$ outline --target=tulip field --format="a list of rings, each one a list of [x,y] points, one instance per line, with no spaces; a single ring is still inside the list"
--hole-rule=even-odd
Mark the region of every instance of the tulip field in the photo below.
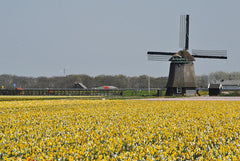
[[[240,160],[240,101],[158,101],[136,100],[79,100],[61,99],[59,100],[50,100],[0,101],[0,160],[98,160],[199,160]]]

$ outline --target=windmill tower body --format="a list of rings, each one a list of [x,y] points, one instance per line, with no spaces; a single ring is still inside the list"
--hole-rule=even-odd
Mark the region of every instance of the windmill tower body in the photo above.
[[[193,61],[195,61],[194,57],[189,54],[186,50],[182,50],[175,54],[174,54],[170,60],[171,62],[170,67],[168,80],[167,85],[167,90],[166,94],[167,96],[178,95],[182,95],[186,93],[189,95],[195,95],[196,93],[196,89],[197,85],[196,80]]]
[[[167,85],[166,84],[167,90],[166,94],[167,96],[178,95],[195,95],[197,86],[195,74],[193,61],[195,61],[195,58],[199,58],[222,59],[227,59],[227,51],[225,50],[192,50],[192,55],[187,51],[189,46],[189,15],[182,15],[180,18],[180,46],[183,50],[180,51],[176,53],[172,52],[156,52],[152,51],[148,52],[148,56],[149,60],[164,61],[168,60],[171,61],[168,80]]]

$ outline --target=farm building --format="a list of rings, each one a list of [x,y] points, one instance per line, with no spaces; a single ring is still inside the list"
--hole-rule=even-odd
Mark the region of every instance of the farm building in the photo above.
[[[222,86],[222,84],[209,84],[208,86],[209,92],[209,96],[216,96],[221,94]]]
[[[224,90],[235,90],[239,89],[240,91],[240,80],[224,80],[221,82],[223,89]]]
[[[101,86],[94,89],[112,89],[117,90],[118,88],[114,86]]]
[[[87,89],[87,87],[81,83],[75,83],[73,87],[73,88],[86,89]]]

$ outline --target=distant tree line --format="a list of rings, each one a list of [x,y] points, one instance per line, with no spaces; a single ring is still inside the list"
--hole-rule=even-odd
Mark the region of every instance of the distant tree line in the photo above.
[[[72,88],[75,83],[80,83],[84,84],[87,88],[93,88],[103,86],[115,86],[119,88],[147,88],[148,86],[148,77],[147,75],[143,75],[136,77],[132,77],[121,75],[101,75],[94,77],[83,74],[79,75],[68,75],[64,77],[59,77],[61,76],[55,77],[39,77],[35,78],[31,77],[27,77],[11,75],[0,75],[0,85],[5,87],[4,88],[10,89],[14,88],[14,84],[16,84],[16,87],[23,88]],[[155,78],[151,77],[150,80],[151,84],[151,88],[161,88],[165,86],[167,82],[167,77],[163,77]]]
[[[99,75],[95,77],[83,74],[77,75],[68,75],[64,77],[63,76],[53,77],[39,77],[35,78],[31,77],[27,77],[11,75],[3,74],[5,75],[0,75],[0,85],[7,89],[11,89],[14,88],[14,84],[16,84],[16,87],[23,88],[71,88],[76,83],[83,83],[86,87],[91,88],[108,85],[109,86],[115,86],[119,88],[136,88],[134,89],[148,88],[148,76],[144,75],[131,77],[123,75]],[[228,73],[219,71],[219,72],[210,73],[209,75],[196,76],[198,86],[201,88],[207,88],[209,82],[213,83],[222,80],[232,80],[236,79],[240,80],[240,72],[236,72]],[[151,77],[150,82],[151,88],[162,88],[166,87],[167,82],[168,78],[166,77]]]

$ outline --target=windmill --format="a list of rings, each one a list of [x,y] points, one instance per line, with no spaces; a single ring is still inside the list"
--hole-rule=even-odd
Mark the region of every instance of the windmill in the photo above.
[[[191,55],[188,51],[189,47],[189,15],[181,15],[180,18],[180,30],[179,47],[183,50],[181,50],[177,52],[160,52],[150,51],[146,54],[148,54],[148,60],[159,61],[171,61],[167,85],[167,90],[166,94],[167,96],[178,95],[195,95],[197,86],[195,74],[194,69],[193,61],[195,61],[195,58],[199,58],[220,59],[227,59],[227,51],[225,50],[192,50],[192,54]]]

